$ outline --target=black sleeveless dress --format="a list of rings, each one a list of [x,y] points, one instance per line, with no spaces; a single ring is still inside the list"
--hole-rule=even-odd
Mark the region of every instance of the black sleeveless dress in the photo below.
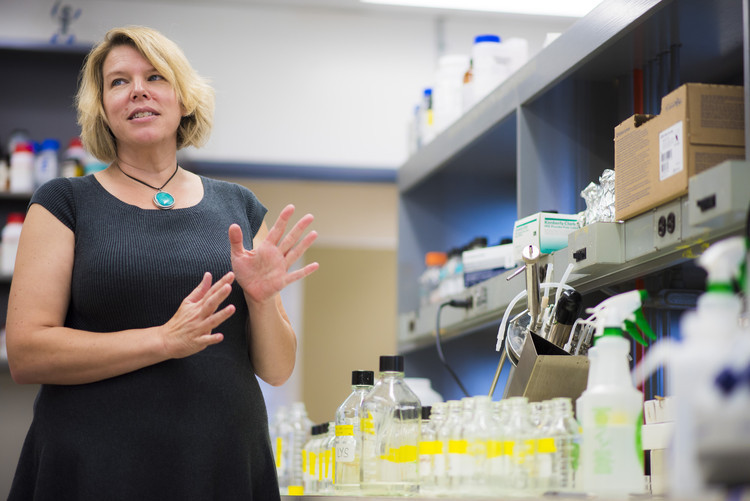
[[[240,287],[236,284],[228,301],[236,305],[236,313],[215,331],[224,333],[224,341],[188,358],[171,360],[107,380],[83,385],[42,385],[34,406],[34,417],[22,450],[9,500],[272,500],[280,497],[269,437],[265,404],[249,357],[245,329],[248,312]],[[204,198],[194,207],[166,211],[141,209],[123,202],[108,193],[92,175],[81,178],[56,179],[39,188],[30,201],[46,208],[75,233],[75,251],[70,300],[65,326],[100,333],[165,324],[208,270],[216,280],[231,269],[227,230],[232,223],[240,224],[248,250],[267,210],[245,187],[203,177]]]

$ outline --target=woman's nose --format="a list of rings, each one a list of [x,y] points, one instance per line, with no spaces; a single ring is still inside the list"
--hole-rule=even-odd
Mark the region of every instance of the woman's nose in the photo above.
[[[132,99],[136,99],[142,97],[148,97],[148,91],[144,81],[140,79],[135,79],[133,83],[132,95]]]

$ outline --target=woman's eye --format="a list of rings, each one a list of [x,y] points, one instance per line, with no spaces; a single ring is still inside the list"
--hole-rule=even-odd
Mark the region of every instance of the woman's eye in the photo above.
[[[157,74],[153,74],[155,75],[151,75],[148,80],[151,81],[164,80],[164,79],[161,75]]]
[[[111,86],[113,87],[124,84],[125,82],[126,81],[122,78],[117,78],[112,81]]]

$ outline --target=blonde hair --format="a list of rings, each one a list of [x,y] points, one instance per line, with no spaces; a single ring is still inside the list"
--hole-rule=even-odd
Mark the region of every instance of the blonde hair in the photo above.
[[[76,103],[83,144],[92,155],[105,162],[113,162],[117,157],[117,144],[109,126],[103,106],[103,64],[110,51],[117,46],[128,45],[138,50],[173,87],[178,100],[185,112],[177,131],[177,149],[189,146],[201,147],[208,140],[213,123],[214,101],[214,89],[191,66],[181,49],[172,41],[154,29],[138,26],[111,29],[99,44],[87,55],[81,74]]]

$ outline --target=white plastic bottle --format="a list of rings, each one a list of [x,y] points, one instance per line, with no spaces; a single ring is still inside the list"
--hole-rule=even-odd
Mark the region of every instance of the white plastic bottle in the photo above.
[[[476,36],[472,50],[472,91],[471,102],[467,104],[469,108],[480,101],[503,82],[509,76],[509,70],[503,59],[501,52],[500,52],[501,40],[499,36],[490,34]]]
[[[64,177],[76,177],[84,175],[84,170],[87,163],[88,163],[86,151],[84,149],[80,138],[75,137],[70,140],[69,145],[65,152],[61,165],[60,171],[60,175]]]
[[[60,146],[58,140],[48,138],[43,141],[40,151],[35,160],[34,179],[34,185],[37,187],[59,176],[59,150]]]
[[[3,228],[1,233],[0,248],[1,253],[0,264],[0,273],[4,276],[9,276],[13,274],[18,246],[20,236],[24,219],[24,213],[9,213],[6,224]]]
[[[636,381],[644,380],[662,364],[669,369],[669,381],[675,401],[675,425],[673,438],[669,451],[668,489],[671,496],[687,498],[698,498],[707,495],[708,487],[703,479],[696,444],[697,434],[706,435],[699,428],[698,420],[705,408],[710,416],[723,405],[714,382],[715,375],[732,355],[740,352],[733,341],[741,336],[738,322],[742,306],[742,299],[733,292],[732,279],[739,274],[740,266],[745,254],[745,243],[743,238],[735,237],[712,244],[698,259],[698,264],[707,271],[707,291],[699,297],[696,310],[684,313],[680,320],[680,331],[682,339],[679,343],[666,339],[651,348],[633,373]]]
[[[351,386],[352,392],[338,408],[335,414],[335,440],[334,444],[335,456],[335,472],[334,487],[336,491],[358,491],[360,486],[360,465],[362,440],[360,429],[360,411],[363,399],[372,388],[374,383],[374,371],[356,370],[352,372]]]
[[[10,160],[9,191],[12,193],[31,193],[34,189],[34,169],[35,157],[32,144],[22,142],[16,144],[14,151],[11,155]]]
[[[420,299],[420,307],[422,308],[434,303],[438,302],[438,290],[440,283],[440,271],[447,261],[447,253],[434,251],[425,253],[425,262],[426,270],[419,276]]]
[[[418,455],[418,445],[421,440],[421,404],[418,398],[403,380],[404,376],[404,361],[402,356],[380,356],[380,377],[362,403],[362,422],[361,426],[363,447],[361,475],[360,479],[362,493],[369,495],[407,495],[419,493]]]
[[[443,56],[439,59],[435,85],[433,91],[434,128],[437,135],[443,131],[463,114],[463,79],[469,65],[469,55],[453,54]]]
[[[643,454],[639,438],[642,425],[643,394],[634,387],[630,377],[628,357],[631,344],[625,339],[619,326],[623,317],[618,320],[605,320],[604,335],[596,340],[596,362],[590,366],[587,388],[577,402],[578,415],[582,428],[582,445],[581,462],[586,492],[606,497],[626,497],[631,494],[642,494],[645,488]]]

